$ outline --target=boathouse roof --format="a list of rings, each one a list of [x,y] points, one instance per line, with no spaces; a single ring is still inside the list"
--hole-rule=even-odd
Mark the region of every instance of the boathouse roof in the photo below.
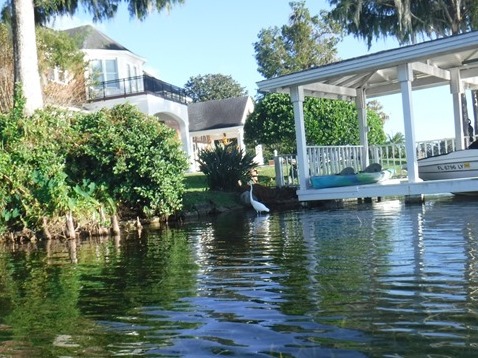
[[[368,98],[392,94],[400,92],[400,82],[398,78],[398,67],[402,64],[411,64],[413,71],[413,89],[421,89],[444,85],[450,82],[450,71],[459,69],[461,77],[467,84],[469,88],[478,88],[478,81],[472,77],[478,76],[478,31],[466,33],[393,49],[353,58],[258,82],[258,91],[263,92],[284,92],[289,93],[290,86],[302,86],[304,90],[304,95],[327,98],[344,99],[356,97],[356,88],[366,88]]]

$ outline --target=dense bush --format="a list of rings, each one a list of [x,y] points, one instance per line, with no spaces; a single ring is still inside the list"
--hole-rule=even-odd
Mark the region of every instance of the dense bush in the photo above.
[[[85,201],[90,202],[94,197],[78,196],[78,190],[71,186],[64,170],[65,158],[73,143],[70,123],[74,117],[72,113],[50,108],[35,112],[31,117],[23,117],[22,112],[22,101],[16,101],[17,106],[10,114],[0,116],[0,232],[9,229],[37,228],[41,225],[43,218],[54,218],[64,214],[69,211],[75,212],[77,217],[81,217],[80,208],[84,208]],[[85,205],[91,208],[87,215],[97,208],[90,205]]]
[[[46,217],[50,221],[58,220],[67,213],[72,213],[79,226],[97,216],[100,206],[111,213],[118,207],[125,206],[137,213],[166,217],[181,207],[181,200],[184,189],[183,174],[187,166],[187,161],[174,131],[168,128],[153,117],[146,116],[131,106],[125,105],[91,114],[84,114],[49,108],[37,111],[30,117],[23,116],[22,100],[18,100],[11,114],[0,115],[0,233],[10,230],[27,229],[38,230]]]
[[[200,166],[200,170],[206,175],[209,188],[212,190],[233,191],[239,188],[239,182],[246,183],[251,179],[251,171],[258,165],[253,161],[254,157],[251,153],[246,153],[234,143],[224,144],[217,142],[213,148],[201,150],[198,156],[198,162]]]
[[[81,116],[72,128],[79,135],[74,150],[70,152],[67,162],[67,173],[76,183],[86,178],[104,187],[114,200],[133,210],[141,210],[147,215],[156,215],[167,217],[181,208],[181,202],[184,189],[183,174],[187,167],[187,161],[174,130],[167,127],[154,117],[145,115],[133,106],[127,104]]]

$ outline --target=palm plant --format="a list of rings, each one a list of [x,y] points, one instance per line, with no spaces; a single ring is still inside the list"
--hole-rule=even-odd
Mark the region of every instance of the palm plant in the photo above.
[[[200,171],[206,175],[208,184],[210,190],[235,191],[240,187],[240,183],[247,183],[251,178],[251,172],[257,165],[252,154],[246,153],[233,142],[227,143],[219,143],[215,142],[214,148],[208,148],[200,151],[198,160]]]

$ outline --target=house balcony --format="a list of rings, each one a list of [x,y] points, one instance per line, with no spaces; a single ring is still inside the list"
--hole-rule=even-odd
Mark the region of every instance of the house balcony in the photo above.
[[[187,105],[189,100],[186,94],[186,90],[155,78],[148,75],[138,76],[101,82],[88,88],[88,99],[90,102],[107,100],[147,94],[151,94],[174,102]]]

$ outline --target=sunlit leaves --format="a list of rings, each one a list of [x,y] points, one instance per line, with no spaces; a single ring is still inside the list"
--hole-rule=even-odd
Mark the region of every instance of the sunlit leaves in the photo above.
[[[307,145],[348,145],[359,144],[358,116],[355,104],[350,102],[306,97],[304,104],[304,112],[305,128]],[[273,150],[277,150],[282,153],[295,153],[296,149],[295,127],[292,104],[288,95],[276,93],[267,95],[256,103],[254,112],[247,118],[244,128],[245,132],[244,139],[247,145],[262,144]],[[385,139],[382,120],[379,114],[372,110],[368,110],[369,143],[374,144],[384,143]]]
[[[341,37],[341,30],[334,21],[327,18],[325,12],[315,16],[311,16],[309,11],[305,6],[305,2],[290,2],[292,13],[289,18],[289,23],[280,27],[273,27],[261,30],[258,35],[258,41],[254,44],[255,56],[258,66],[258,72],[266,78],[271,78],[307,69],[332,62],[337,59],[337,53],[336,46]]]
[[[188,81],[184,86],[188,97],[190,97],[193,102],[203,102],[213,100],[218,100],[232,98],[247,95],[247,90],[230,76],[219,74],[208,74],[206,75],[201,75],[190,77]]]

